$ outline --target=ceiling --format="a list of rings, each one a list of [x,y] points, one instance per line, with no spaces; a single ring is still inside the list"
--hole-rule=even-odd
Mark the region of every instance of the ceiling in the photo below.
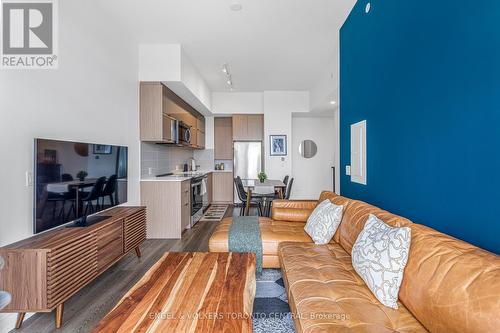
[[[354,4],[356,0],[164,0],[104,0],[99,3],[110,15],[114,15],[129,29],[128,34],[139,43],[179,43],[206,81],[212,91],[229,91],[220,67],[227,62],[231,71],[235,91],[294,90],[309,90],[314,86],[333,58],[338,56],[338,32]],[[243,7],[241,11],[232,11],[229,6],[236,2],[240,3]]]

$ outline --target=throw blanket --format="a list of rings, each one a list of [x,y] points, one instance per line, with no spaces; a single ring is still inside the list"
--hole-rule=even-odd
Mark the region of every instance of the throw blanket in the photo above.
[[[229,231],[228,242],[229,252],[237,252],[242,253],[247,252],[256,254],[256,269],[259,274],[262,272],[262,259],[263,253],[259,222],[257,216],[238,216],[233,218],[233,222]]]

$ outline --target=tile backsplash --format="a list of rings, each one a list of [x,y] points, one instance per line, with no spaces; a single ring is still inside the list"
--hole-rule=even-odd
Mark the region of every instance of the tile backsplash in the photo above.
[[[155,175],[172,171],[179,167],[182,171],[182,165],[188,162],[189,159],[193,157],[193,150],[178,147],[142,142],[141,145],[141,176]]]
[[[203,150],[198,150],[194,151],[194,157],[196,161],[197,165],[201,166],[200,167],[199,170],[213,170],[214,168],[214,150],[212,149],[205,149]]]

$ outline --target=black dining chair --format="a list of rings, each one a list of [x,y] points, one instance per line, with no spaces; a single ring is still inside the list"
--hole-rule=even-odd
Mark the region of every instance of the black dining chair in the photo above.
[[[287,185],[285,195],[285,199],[289,200],[290,198],[292,187],[294,179],[295,178],[291,178]]]
[[[234,180],[236,187],[238,197],[241,202],[240,215],[241,216],[243,216],[245,212],[246,204],[248,198],[248,194],[245,190],[241,179],[238,175]],[[262,215],[262,207],[261,200],[252,196],[251,201],[251,205],[255,205],[257,206],[259,211],[259,215]]]
[[[288,184],[289,176],[290,175],[286,175],[283,180],[283,182],[286,186]]]
[[[108,179],[101,194],[102,204],[103,205],[100,207],[104,207],[104,202],[106,197],[108,197],[110,202],[110,206],[115,206],[114,194],[117,188],[117,175],[113,175],[108,178]]]
[[[102,177],[98,178],[92,188],[85,197],[84,196],[81,200],[86,203],[85,212],[84,210],[84,215],[87,215],[87,211],[88,211],[90,206],[90,213],[93,213],[99,210],[100,206],[99,202],[99,198],[102,196],[102,192],[105,184],[106,182],[106,177]],[[95,199],[96,203],[95,208],[94,207],[93,203],[92,203]]]
[[[72,175],[67,173],[65,173],[61,175],[61,181],[64,182],[73,181],[74,179]]]

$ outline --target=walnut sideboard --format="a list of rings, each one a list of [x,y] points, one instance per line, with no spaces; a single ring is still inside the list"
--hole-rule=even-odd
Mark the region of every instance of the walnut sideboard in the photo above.
[[[0,255],[5,259],[5,266],[0,275],[0,290],[5,290],[11,294],[12,300],[1,312],[18,312],[18,317],[15,328],[20,328],[26,312],[50,312],[56,309],[55,326],[61,328],[64,302],[88,284],[131,251],[135,250],[137,257],[141,255],[139,246],[146,238],[146,207],[116,207],[96,215],[107,216],[104,220],[85,227],[61,227],[29,238],[7,246],[0,249]]]

